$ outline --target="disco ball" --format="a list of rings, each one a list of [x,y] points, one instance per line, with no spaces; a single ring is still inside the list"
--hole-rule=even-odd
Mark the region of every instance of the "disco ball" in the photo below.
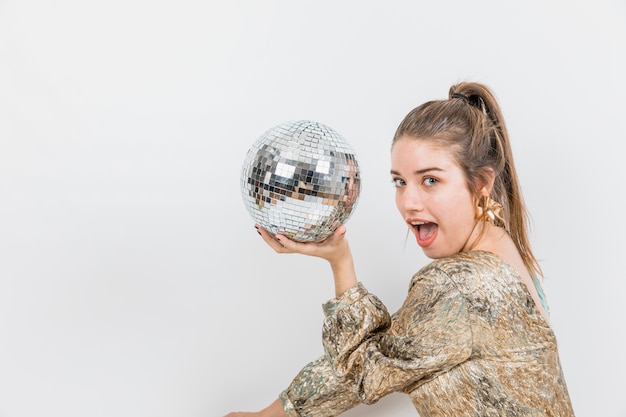
[[[321,123],[308,120],[300,120],[283,123],[270,129],[260,136],[247,152],[243,165],[240,179],[241,191],[245,206],[255,222],[272,234],[280,233],[297,242],[319,242],[331,235],[339,223],[346,223],[356,206],[360,191],[360,172],[356,155],[349,143],[336,131]]]

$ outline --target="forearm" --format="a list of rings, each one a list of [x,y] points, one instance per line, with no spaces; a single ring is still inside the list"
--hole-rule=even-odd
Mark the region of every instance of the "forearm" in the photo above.
[[[335,296],[338,297],[347,290],[357,285],[357,280],[355,268],[352,256],[348,251],[348,254],[342,257],[341,259],[331,263],[331,267],[334,279],[335,289]]]
[[[346,228],[341,224],[332,235],[323,241],[318,243],[308,242],[310,243],[295,242],[280,234],[272,235],[257,226],[257,230],[266,242],[278,253],[299,253],[324,259],[330,264],[334,278],[336,297],[357,284],[355,269],[352,254],[347,239],[345,239]]]
[[[283,408],[282,403],[279,399],[277,399],[267,407],[260,412],[260,417],[286,417],[288,416],[285,412]]]
[[[226,415],[225,417],[289,417],[287,413],[284,410],[280,399],[277,399],[268,406],[262,410],[257,412],[233,412]]]

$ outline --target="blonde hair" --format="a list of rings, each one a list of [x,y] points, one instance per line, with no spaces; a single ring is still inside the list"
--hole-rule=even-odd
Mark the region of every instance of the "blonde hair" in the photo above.
[[[440,146],[448,148],[465,174],[469,189],[478,197],[477,184],[487,183],[489,169],[493,170],[495,177],[490,197],[502,205],[507,229],[517,248],[528,270],[541,276],[542,272],[539,264],[530,247],[528,232],[530,225],[515,167],[508,134],[500,107],[495,97],[487,86],[474,82],[462,82],[450,87],[447,100],[429,101],[410,111],[399,125],[393,138],[392,145],[401,137],[409,137],[420,140],[429,140]]]

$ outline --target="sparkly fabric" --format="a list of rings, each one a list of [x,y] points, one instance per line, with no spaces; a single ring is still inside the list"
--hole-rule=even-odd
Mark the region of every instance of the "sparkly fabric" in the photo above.
[[[360,403],[373,404],[386,394],[398,391],[408,393],[420,417],[501,416],[574,416],[559,360],[555,335],[540,313],[525,286],[512,267],[495,255],[487,252],[476,251],[461,253],[451,258],[435,260],[416,274],[411,281],[407,298],[399,311],[391,317],[381,302],[360,284],[324,305],[323,341],[325,354],[302,369],[289,386],[280,396],[285,411],[291,416],[336,416]]]

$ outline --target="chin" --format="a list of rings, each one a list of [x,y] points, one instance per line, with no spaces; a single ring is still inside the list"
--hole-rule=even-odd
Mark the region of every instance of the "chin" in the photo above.
[[[460,252],[460,250],[438,250],[434,248],[430,247],[425,247],[427,248],[422,248],[423,252],[428,258],[433,259],[437,259],[450,257]]]

